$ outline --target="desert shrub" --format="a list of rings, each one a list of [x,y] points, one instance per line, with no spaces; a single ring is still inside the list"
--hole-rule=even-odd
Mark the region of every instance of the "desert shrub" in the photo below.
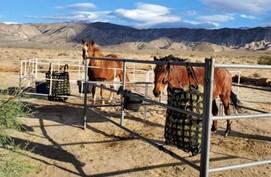
[[[9,129],[13,129],[20,130],[21,128],[21,124],[19,120],[18,121],[18,117],[20,117],[28,115],[30,112],[29,108],[21,101],[20,97],[15,95],[16,96],[9,97],[5,95],[1,94],[0,97],[0,145],[5,145],[3,144],[9,143],[9,137],[6,131]]]
[[[253,73],[252,76],[258,78],[261,76],[259,73]]]
[[[17,150],[11,151],[2,151],[0,154],[1,157],[0,162],[0,177],[21,177],[25,176],[29,173],[35,169],[35,166],[31,165],[33,164],[26,163],[24,158],[22,156],[18,155],[22,150],[14,148]]]
[[[258,64],[267,65],[271,65],[271,56],[260,56],[257,61]]]
[[[34,169],[34,166],[27,163],[26,164],[23,156],[19,155],[21,151],[24,151],[26,147],[22,147],[14,144],[12,138],[8,134],[8,130],[12,129],[21,130],[21,124],[18,118],[30,114],[30,110],[25,103],[22,102],[19,95],[16,94],[12,96],[8,96],[0,93],[0,147],[3,147],[0,150],[0,177],[20,177],[24,176]]]
[[[58,53],[58,56],[69,56],[69,54],[65,53]]]

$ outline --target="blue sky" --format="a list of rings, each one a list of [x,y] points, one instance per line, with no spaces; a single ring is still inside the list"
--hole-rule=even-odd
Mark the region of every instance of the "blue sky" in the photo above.
[[[0,10],[0,22],[5,23],[47,23],[70,22],[88,22],[88,23],[100,21],[132,26],[139,28],[162,27],[179,27],[202,28],[220,28],[227,27],[234,28],[264,26],[271,26],[271,0],[144,0],[140,1],[134,0],[92,0],[90,1],[72,0],[9,0],[7,1],[1,1]]]

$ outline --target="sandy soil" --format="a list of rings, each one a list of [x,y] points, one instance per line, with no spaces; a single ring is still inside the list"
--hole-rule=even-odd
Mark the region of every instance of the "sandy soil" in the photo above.
[[[119,122],[120,113],[119,108],[114,107],[93,110],[88,109],[88,121],[86,130],[81,129],[83,106],[82,108],[83,99],[69,98],[66,103],[50,102],[43,98],[35,97],[30,97],[23,100],[33,108],[33,115],[21,119],[27,129],[23,132],[11,132],[16,143],[27,144],[29,150],[22,154],[27,158],[28,162],[34,164],[37,168],[36,172],[29,175],[29,177],[90,176],[151,176],[155,177],[170,176],[198,176],[198,172],[186,164],[175,159],[147,143],[135,137],[109,122],[96,112],[102,112],[114,121]],[[226,138],[222,137],[226,122],[220,121],[218,134],[212,135],[211,146],[211,167],[223,166],[227,164],[236,164],[242,162],[249,162],[253,160],[271,159],[271,122],[266,119],[258,119],[256,120],[242,120],[234,121],[232,135]],[[64,50],[23,49],[1,48],[0,53],[1,68],[6,68],[0,72],[0,88],[17,86],[19,79],[17,70],[20,59],[36,57],[41,58],[69,58],[80,59],[80,51]],[[138,113],[126,112],[125,125],[132,130],[149,139],[155,140],[182,157],[199,165],[199,155],[192,157],[188,154],[173,147],[164,145],[163,135],[165,118],[165,109],[157,106],[148,106],[147,120],[143,120],[144,114],[142,107]],[[243,105],[271,112],[271,96],[269,92],[265,92],[240,88],[239,97],[242,101]],[[182,57],[189,57],[198,60],[205,55],[216,56],[216,61],[220,63],[256,63],[255,59],[263,53],[237,53],[208,53],[187,53]],[[226,171],[212,174],[211,176],[224,177],[228,176],[235,177],[251,176],[256,177],[269,177],[271,173],[270,164],[256,167]],[[140,58],[151,58],[152,53],[139,53],[133,54],[123,53],[124,57]],[[270,78],[270,72],[262,71],[242,71],[243,74],[252,76],[255,72],[259,75]]]

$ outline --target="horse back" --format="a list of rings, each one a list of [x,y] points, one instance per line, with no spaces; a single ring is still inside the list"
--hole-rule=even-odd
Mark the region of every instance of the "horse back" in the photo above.
[[[216,95],[216,96],[229,94],[231,91],[232,83],[232,79],[231,74],[227,69],[223,68],[215,68],[214,73],[214,95]]]
[[[227,69],[223,68],[215,68],[214,70],[214,74],[213,91],[213,96],[216,97],[220,95],[224,95],[230,93],[232,85],[232,81],[231,74]],[[195,72],[196,76],[197,79],[196,79],[199,84],[204,84],[204,77],[205,69],[203,68],[198,67],[194,67]]]
[[[109,64],[107,65],[111,65],[113,69],[114,68],[122,68],[122,62],[118,61],[105,61]],[[120,56],[116,54],[109,54],[107,55],[106,56],[106,57],[118,59],[116,58],[120,58]]]

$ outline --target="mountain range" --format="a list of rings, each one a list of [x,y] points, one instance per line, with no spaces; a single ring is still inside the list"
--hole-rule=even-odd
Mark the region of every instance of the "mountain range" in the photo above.
[[[161,49],[180,50],[178,49],[197,51],[218,51],[234,49],[263,50],[271,50],[271,27],[242,28],[238,29],[225,28],[219,29],[199,29],[177,28],[164,28],[140,29],[108,23],[97,22],[88,24],[82,23],[69,23],[47,24],[14,24],[10,25],[4,24],[0,24],[0,46],[17,46],[50,47],[55,46],[63,48],[68,47],[78,47],[82,39],[87,40],[95,40],[99,45],[116,47],[127,47],[130,49],[140,50],[149,49]]]

